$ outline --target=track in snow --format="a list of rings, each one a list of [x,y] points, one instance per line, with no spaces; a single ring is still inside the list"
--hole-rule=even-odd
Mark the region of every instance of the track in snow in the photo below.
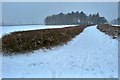
[[[118,43],[117,40],[115,40],[96,29],[96,26],[92,26],[87,28],[83,31],[83,32],[71,41],[68,44],[61,47],[57,47],[52,49],[53,50],[42,51],[44,50],[38,50],[33,53],[26,55],[28,54],[22,55],[8,56],[4,56],[3,59],[3,77],[6,78],[11,78],[15,77],[20,78],[27,78],[52,78],[74,78],[72,77],[79,78],[110,78],[112,77],[117,78],[118,76],[118,51],[118,46],[117,48]]]

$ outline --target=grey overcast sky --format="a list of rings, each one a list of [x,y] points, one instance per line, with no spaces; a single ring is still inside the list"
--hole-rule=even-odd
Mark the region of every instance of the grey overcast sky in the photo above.
[[[78,11],[82,11],[88,15],[91,14],[97,13],[97,12],[102,16],[103,16],[109,21],[110,21],[118,17],[118,3],[116,2],[3,2],[2,5],[2,19],[3,23],[13,24],[20,23],[43,23],[46,16],[48,16],[53,14],[57,14],[61,12],[66,13],[73,11],[75,12]]]

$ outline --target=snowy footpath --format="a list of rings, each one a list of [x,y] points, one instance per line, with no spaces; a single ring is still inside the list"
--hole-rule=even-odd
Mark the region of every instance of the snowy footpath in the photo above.
[[[66,45],[57,47],[50,50],[40,50],[34,51],[34,53],[25,54],[10,56],[3,56],[3,66],[2,64],[3,70],[3,75],[2,73],[3,78],[117,78],[118,76],[118,41],[99,31],[96,27],[97,26],[93,26],[86,28],[82,33],[77,36],[71,41]]]

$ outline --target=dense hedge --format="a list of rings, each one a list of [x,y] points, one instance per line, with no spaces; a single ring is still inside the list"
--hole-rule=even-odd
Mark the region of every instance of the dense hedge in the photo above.
[[[14,32],[10,34],[4,35],[2,38],[2,49],[3,53],[24,53],[24,52],[36,50],[42,48],[49,48],[59,45],[65,44],[81,32],[83,31],[86,26],[89,26],[87,25],[85,26],[80,26],[70,27],[62,28],[50,29],[36,30],[24,31]]]
[[[120,26],[112,26],[108,24],[99,24],[97,27],[99,30],[110,36],[112,36],[113,39],[120,38]]]

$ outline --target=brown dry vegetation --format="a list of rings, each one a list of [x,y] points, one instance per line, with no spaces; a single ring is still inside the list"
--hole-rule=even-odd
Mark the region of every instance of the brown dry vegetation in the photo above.
[[[108,24],[99,24],[97,27],[99,30],[110,36],[112,36],[113,39],[120,38],[120,26],[112,26]]]
[[[86,25],[82,26],[78,26],[72,27],[61,28],[51,29],[35,30],[25,31],[14,32],[10,34],[4,35],[2,38],[2,52],[5,53],[22,53],[35,50],[42,48],[47,48],[47,49],[58,45],[62,45],[65,44],[77,35],[83,31],[85,27],[90,26],[88,25],[84,26]]]

